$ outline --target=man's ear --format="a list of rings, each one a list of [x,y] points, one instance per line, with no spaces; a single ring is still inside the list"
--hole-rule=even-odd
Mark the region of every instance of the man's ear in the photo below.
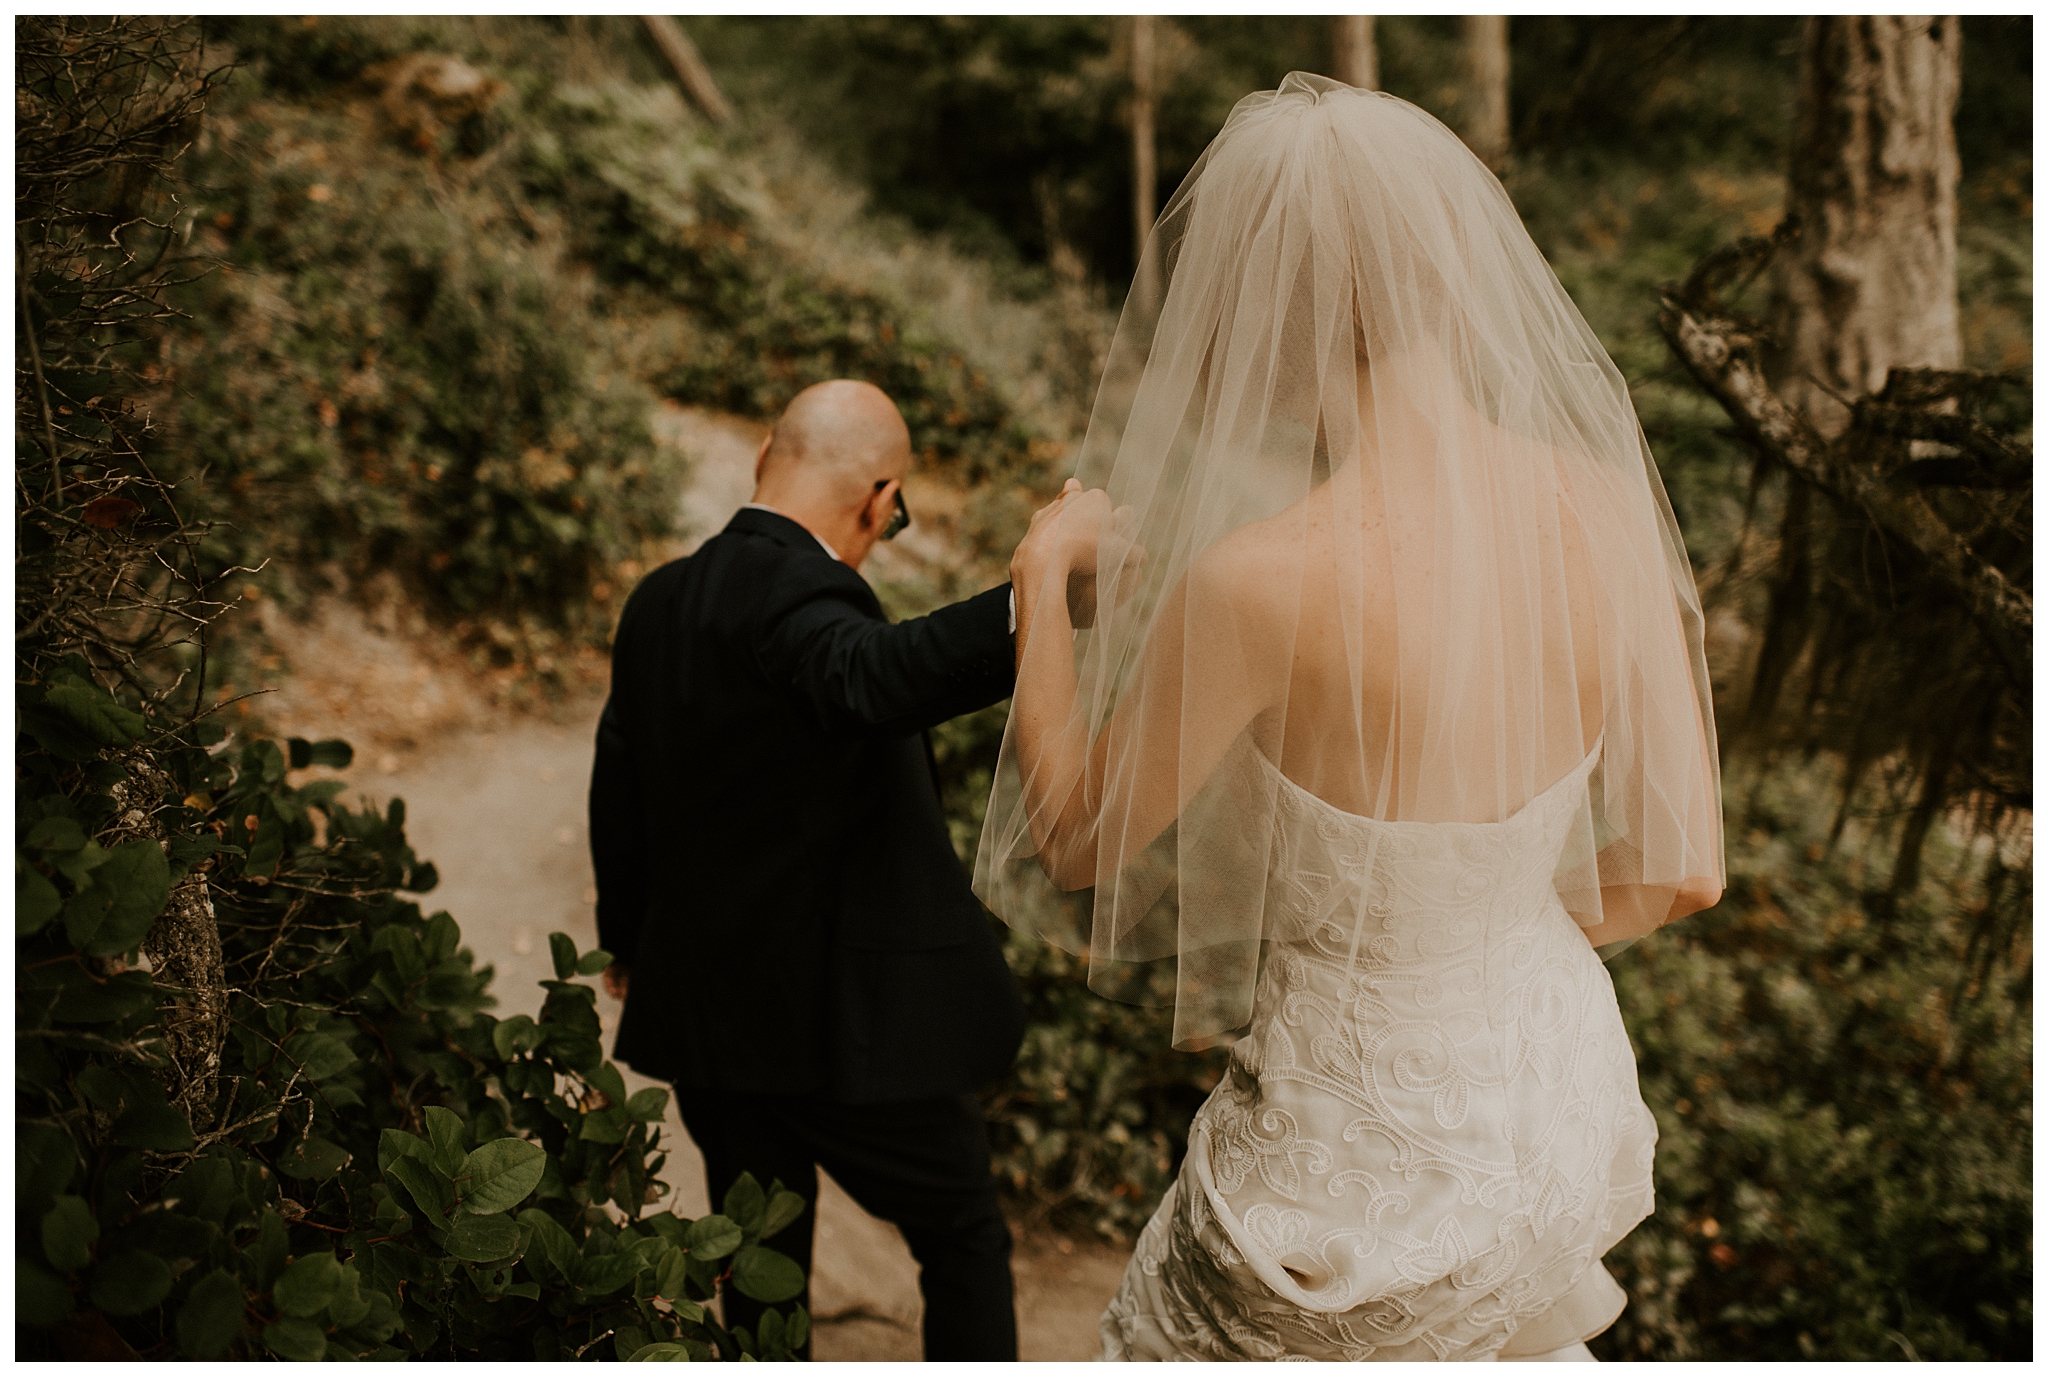
[[[761,483],[769,451],[773,441],[773,435],[772,430],[769,435],[764,438],[758,450],[754,466],[754,481],[757,491]]]
[[[890,480],[880,488],[871,490],[870,496],[861,513],[862,530],[880,531],[885,528],[893,510],[895,496],[901,485],[900,480]]]

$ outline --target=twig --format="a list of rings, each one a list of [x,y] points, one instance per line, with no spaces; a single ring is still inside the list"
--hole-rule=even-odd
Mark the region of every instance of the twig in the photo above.
[[[32,321],[26,255],[18,254],[18,273],[23,333],[28,345],[45,434],[45,446],[50,459],[52,480],[52,503],[62,497],[62,477],[52,414],[47,393],[47,386],[36,332]]]

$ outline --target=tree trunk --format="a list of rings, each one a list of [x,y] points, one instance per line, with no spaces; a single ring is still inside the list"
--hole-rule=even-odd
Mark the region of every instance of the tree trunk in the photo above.
[[[1504,166],[1509,149],[1509,104],[1510,70],[1507,15],[1469,15],[1462,19],[1462,60],[1465,92],[1463,140],[1487,166],[1497,171]]]
[[[1133,218],[1137,270],[1132,293],[1142,307],[1157,301],[1157,264],[1145,258],[1146,244],[1156,219],[1156,158],[1155,19],[1151,16],[1132,16],[1130,59],[1132,84]]]
[[[1892,367],[1956,367],[1960,360],[1955,236],[1958,160],[1953,123],[1960,83],[1961,30],[1955,17],[1825,16],[1805,20],[1796,130],[1789,177],[1788,212],[1801,220],[1801,237],[1778,261],[1776,283],[1782,389],[1824,435],[1838,434],[1849,421],[1843,401],[1880,391]]]
[[[166,906],[145,935],[142,948],[157,983],[180,991],[163,1009],[163,1048],[170,1062],[159,1074],[170,1099],[189,1114],[195,1131],[203,1135],[210,1125],[215,1104],[221,1054],[228,1026],[228,999],[223,966],[223,947],[205,873],[195,870],[170,893]],[[117,842],[143,838],[162,846],[165,832],[152,807],[154,801],[177,796],[171,781],[144,752],[135,751],[122,758],[128,776],[108,790],[119,810],[119,827],[109,835]]]
[[[670,15],[642,15],[641,20],[645,30],[670,66],[688,96],[715,126],[723,128],[731,123],[734,113],[693,42]]]
[[[1360,89],[1379,89],[1379,76],[1373,16],[1332,16],[1333,77]]]

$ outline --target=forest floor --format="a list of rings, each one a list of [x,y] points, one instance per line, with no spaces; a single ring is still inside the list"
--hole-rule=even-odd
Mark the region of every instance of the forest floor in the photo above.
[[[546,934],[563,930],[584,950],[596,945],[593,884],[586,840],[585,796],[602,685],[544,709],[525,712],[501,706],[460,656],[430,640],[419,620],[335,600],[273,641],[291,646],[289,676],[259,707],[263,720],[280,734],[349,739],[358,757],[344,777],[369,800],[405,799],[410,843],[443,877],[424,905],[452,913],[479,962],[495,966],[499,1016],[539,1012],[541,980],[553,977]],[[819,1200],[812,1285],[818,1361],[915,1360],[920,1356],[918,1270],[896,1228],[867,1214],[827,1178]],[[1040,1229],[1019,1229],[1015,1260],[1021,1355],[1027,1361],[1088,1359],[1099,1353],[1096,1324],[1120,1279],[1129,1251]],[[658,435],[690,452],[693,475],[683,497],[683,553],[721,526],[751,493],[753,456],[764,429],[752,422],[670,407],[659,416]],[[914,479],[907,495],[922,524],[878,553],[870,575],[916,578],[922,565],[958,562],[946,543],[957,495]],[[662,1138],[671,1148],[663,1173],[675,1210],[690,1217],[708,1212],[700,1159],[672,1107]],[[619,1006],[600,995],[607,1047]],[[626,1072],[630,1090],[652,1083]]]

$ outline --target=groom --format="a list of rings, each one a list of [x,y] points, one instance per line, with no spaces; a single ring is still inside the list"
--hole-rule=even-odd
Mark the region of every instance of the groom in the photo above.
[[[1009,696],[1014,678],[1008,585],[907,622],[890,624],[858,569],[873,546],[909,521],[899,493],[912,456],[907,428],[887,395],[864,383],[834,380],[798,394],[757,455],[755,498],[695,554],[653,571],[629,598],[614,640],[611,695],[599,724],[589,812],[601,943],[614,957],[605,985],[624,1004],[614,1055],[644,1074],[673,1082],[684,1124],[703,1153],[713,1206],[742,1171],[780,1181],[815,1205],[820,1165],[869,1212],[897,1224],[921,1267],[926,1359],[1016,1360],[1008,1227],[998,1209],[976,1089],[1006,1071],[1022,1038],[1022,1000],[950,843],[926,729]],[[814,1209],[772,1243],[809,1270]],[[727,1290],[727,1323],[756,1327],[761,1306]]]

